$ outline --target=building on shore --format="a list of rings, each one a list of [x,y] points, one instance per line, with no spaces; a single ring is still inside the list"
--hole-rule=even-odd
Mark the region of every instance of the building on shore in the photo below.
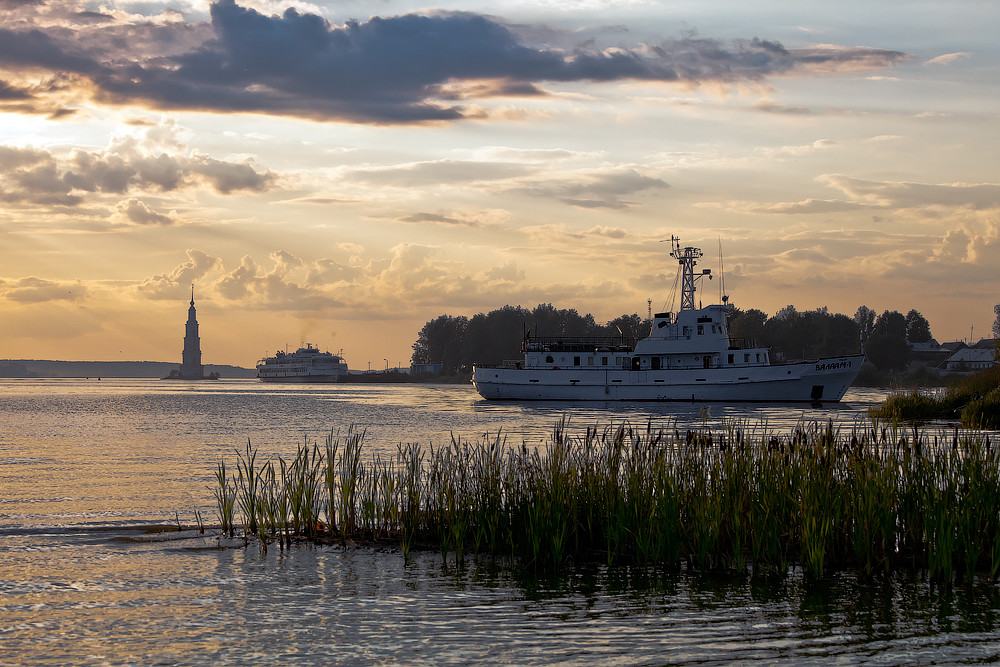
[[[219,379],[219,373],[212,373],[206,376],[201,358],[199,327],[196,317],[196,311],[194,303],[194,286],[192,286],[191,298],[186,325],[182,354],[182,362],[179,368],[171,371],[165,379],[193,380]]]

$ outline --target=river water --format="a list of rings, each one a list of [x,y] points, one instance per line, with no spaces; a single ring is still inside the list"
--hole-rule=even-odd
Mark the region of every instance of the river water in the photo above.
[[[814,582],[796,571],[779,582],[636,568],[579,567],[551,579],[531,578],[501,563],[472,562],[461,568],[431,552],[404,558],[397,549],[300,545],[286,552],[181,531],[150,542],[143,526],[177,522],[193,526],[195,510],[214,521],[213,471],[220,456],[233,460],[249,439],[263,457],[292,454],[300,442],[321,442],[330,430],[366,429],[366,452],[393,454],[400,443],[448,444],[452,437],[471,440],[504,434],[509,444],[542,443],[558,421],[568,418],[570,432],[620,423],[682,429],[738,419],[752,429],[782,431],[802,421],[832,421],[843,430],[865,424],[864,409],[885,396],[875,390],[852,390],[839,406],[487,403],[467,385],[375,385],[277,386],[244,380],[192,383],[145,380],[0,380],[0,664],[242,664],[246,663],[461,664],[484,661],[512,664],[718,664],[736,662],[917,664],[978,662],[1000,660],[1000,589],[988,581],[944,590],[917,577],[857,582],[849,572]]]

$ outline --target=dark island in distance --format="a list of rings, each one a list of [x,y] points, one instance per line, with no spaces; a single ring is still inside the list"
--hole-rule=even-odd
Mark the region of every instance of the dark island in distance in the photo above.
[[[0,377],[9,378],[162,378],[177,368],[177,362],[135,361],[69,361],[47,360],[0,360]],[[257,378],[257,369],[226,365],[205,365],[205,373],[217,372],[222,378]]]

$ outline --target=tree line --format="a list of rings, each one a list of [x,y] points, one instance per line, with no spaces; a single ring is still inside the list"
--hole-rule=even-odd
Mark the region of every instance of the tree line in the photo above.
[[[904,315],[896,310],[879,313],[865,306],[860,306],[853,317],[829,312],[826,307],[802,312],[790,305],[771,316],[757,309],[743,310],[731,305],[728,314],[730,337],[755,339],[759,345],[770,346],[774,358],[789,360],[845,355],[864,350],[870,362],[882,371],[897,372],[904,370],[912,358],[910,343],[928,342],[932,338],[928,321],[915,309]],[[521,358],[521,343],[528,326],[532,335],[642,338],[649,334],[650,320],[637,314],[624,314],[600,325],[591,314],[582,315],[575,309],[558,309],[549,304],[539,304],[533,310],[509,305],[471,317],[442,315],[425,323],[413,345],[412,364],[443,364],[443,374],[453,375],[471,372],[473,364],[490,365]]]

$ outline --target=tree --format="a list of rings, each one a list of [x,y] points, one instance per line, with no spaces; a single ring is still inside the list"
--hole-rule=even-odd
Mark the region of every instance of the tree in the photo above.
[[[480,313],[471,318],[466,328],[461,354],[461,364],[470,368],[474,364],[492,365],[501,363],[505,360],[519,358],[521,354],[521,343],[526,325],[530,320],[531,312],[519,306],[506,305],[486,314]]]
[[[845,315],[838,313],[827,317],[821,338],[822,343],[821,356],[837,356],[857,353],[859,344],[859,327],[853,319]]]
[[[762,344],[765,338],[765,325],[769,318],[766,313],[757,309],[749,309],[745,311],[741,311],[737,309],[733,309],[733,315],[729,322],[729,333],[732,338],[737,338],[750,339],[758,342]]]
[[[895,336],[901,338],[905,341],[907,330],[906,317],[897,311],[890,311],[886,310],[875,320],[874,334]]]
[[[906,326],[906,340],[912,343],[926,343],[932,339],[929,322],[915,309],[911,309],[907,314],[905,318]]]
[[[651,324],[649,320],[641,317],[637,314],[628,315],[624,314],[616,318],[607,322],[604,327],[606,335],[614,337],[621,336],[628,338],[636,339],[645,337],[649,335]]]
[[[794,305],[787,305],[776,313],[773,319],[780,320],[792,320],[798,316],[798,313]]]
[[[468,319],[463,316],[454,317],[447,315],[443,315],[426,323],[420,332],[417,341],[412,347],[414,351],[410,361],[415,364],[425,364],[442,363],[444,374],[454,374],[462,365],[461,356]]]
[[[904,338],[896,335],[875,333],[870,341],[866,351],[867,358],[880,370],[892,372],[900,372],[905,370],[911,357],[912,353]]]
[[[863,305],[858,308],[853,319],[858,324],[862,348],[866,348],[871,337],[874,333],[876,316],[875,311]]]
[[[875,321],[874,332],[865,349],[868,360],[882,371],[897,372],[905,370],[912,356],[912,352],[906,341],[907,327],[906,317],[897,311],[890,311],[886,310]]]
[[[994,306],[994,312],[996,317],[992,327],[992,331],[993,335],[996,340],[996,345],[994,351],[994,358],[998,361],[1000,361],[1000,304]]]

